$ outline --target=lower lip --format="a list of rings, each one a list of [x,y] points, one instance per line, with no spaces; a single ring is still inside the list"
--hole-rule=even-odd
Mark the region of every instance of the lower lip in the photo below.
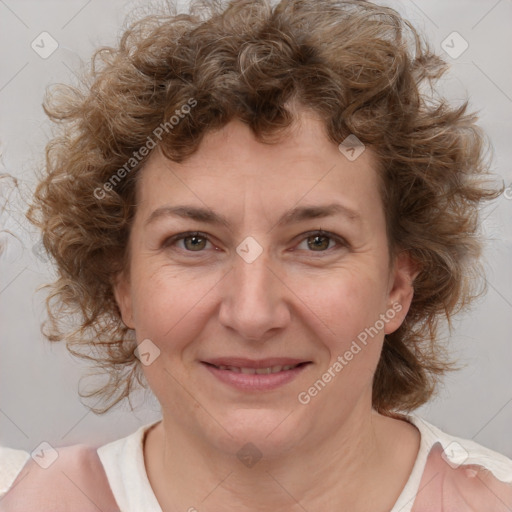
[[[275,389],[288,383],[297,377],[309,364],[305,364],[292,369],[270,374],[244,374],[229,370],[223,370],[208,364],[202,363],[217,379],[240,390],[247,391],[267,391]]]

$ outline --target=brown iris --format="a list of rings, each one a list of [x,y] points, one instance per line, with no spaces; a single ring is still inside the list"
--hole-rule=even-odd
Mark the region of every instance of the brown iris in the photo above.
[[[321,235],[314,235],[309,237],[308,238],[308,247],[314,250],[318,250],[316,249],[322,250],[327,249],[329,246],[329,237]],[[311,239],[313,239],[313,242],[310,242]]]
[[[207,239],[201,236],[197,235],[193,235],[183,238],[185,247],[189,250],[194,251],[200,250],[204,249]],[[192,243],[188,244],[187,241],[192,241]]]

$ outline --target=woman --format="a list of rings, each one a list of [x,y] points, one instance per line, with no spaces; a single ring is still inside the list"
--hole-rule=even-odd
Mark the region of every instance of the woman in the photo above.
[[[5,510],[55,509],[145,511],[243,510],[504,511],[512,507],[512,462],[501,454],[442,432],[410,412],[430,399],[440,376],[450,368],[437,338],[438,327],[478,295],[478,207],[500,193],[481,183],[487,172],[482,153],[482,138],[470,113],[422,94],[423,86],[441,76],[445,64],[429,51],[412,27],[393,10],[358,1],[282,1],[278,4],[241,0],[225,6],[201,5],[190,15],[148,18],[129,28],[117,48],[98,51],[91,89],[81,93],[66,88],[45,108],[52,119],[63,121],[63,134],[48,146],[47,175],[39,185],[29,217],[43,230],[43,242],[59,268],[59,276],[48,299],[50,322],[45,330],[51,341],[65,340],[73,354],[93,360],[110,378],[108,384],[86,396],[104,399],[101,414],[128,396],[136,381],[146,381],[161,404],[163,419],[104,447],[64,447],[44,471],[35,459],[24,466],[0,503]],[[68,314],[80,314],[81,324],[70,330]]]

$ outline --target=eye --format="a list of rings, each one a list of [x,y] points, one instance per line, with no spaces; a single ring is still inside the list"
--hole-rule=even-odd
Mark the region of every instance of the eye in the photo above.
[[[189,232],[185,233],[181,233],[165,240],[162,245],[164,248],[176,245],[179,242],[183,242],[181,247],[178,248],[182,249],[188,252],[200,252],[205,249],[207,243],[211,243],[208,239],[207,235],[203,233],[199,232]]]
[[[348,247],[348,243],[342,238],[329,232],[321,230],[310,232],[302,235],[301,243],[294,249],[305,250],[309,252],[315,252],[320,253],[329,251],[333,249],[337,246],[342,247]],[[208,248],[207,244],[212,244],[207,235],[201,232],[185,232],[173,236],[166,239],[162,244],[162,248],[165,248],[177,246],[180,250],[187,252],[202,252]]]
[[[305,234],[307,235],[297,247],[298,249],[307,250],[310,252],[325,252],[331,249],[337,245],[342,246],[347,246],[347,243],[341,238],[331,233],[320,230]]]

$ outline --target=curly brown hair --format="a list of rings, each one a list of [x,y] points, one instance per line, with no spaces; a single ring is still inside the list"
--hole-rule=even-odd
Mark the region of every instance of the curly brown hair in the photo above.
[[[61,133],[47,145],[46,168],[27,216],[43,230],[43,244],[56,263],[58,274],[47,299],[49,319],[42,330],[50,341],[64,340],[73,355],[90,360],[109,381],[80,396],[100,398],[101,406],[89,408],[100,415],[130,395],[136,380],[145,387],[139,360],[134,356],[135,337],[122,320],[113,292],[113,283],[128,261],[127,244],[136,203],[135,188],[137,175],[152,151],[140,151],[158,136],[158,145],[167,157],[179,163],[195,152],[205,134],[236,118],[250,126],[258,140],[271,144],[281,138],[295,119],[291,103],[316,111],[323,119],[329,139],[338,144],[353,133],[378,156],[381,192],[385,210],[390,255],[407,250],[421,269],[414,282],[414,297],[405,321],[397,331],[386,336],[373,384],[373,408],[389,415],[395,410],[410,411],[429,400],[442,374],[451,367],[438,330],[485,289],[480,262],[479,206],[501,193],[488,183],[489,167],[486,157],[485,140],[466,104],[454,106],[432,92],[434,83],[446,72],[446,63],[434,53],[409,22],[392,9],[363,1],[295,0],[240,0],[228,2],[201,0],[179,15],[171,5],[169,12],[151,15],[131,24],[116,46],[97,49],[84,87],[59,86],[45,100],[46,115],[61,125]],[[193,111],[170,128],[159,129],[193,100]],[[71,326],[68,317],[79,321]]]

